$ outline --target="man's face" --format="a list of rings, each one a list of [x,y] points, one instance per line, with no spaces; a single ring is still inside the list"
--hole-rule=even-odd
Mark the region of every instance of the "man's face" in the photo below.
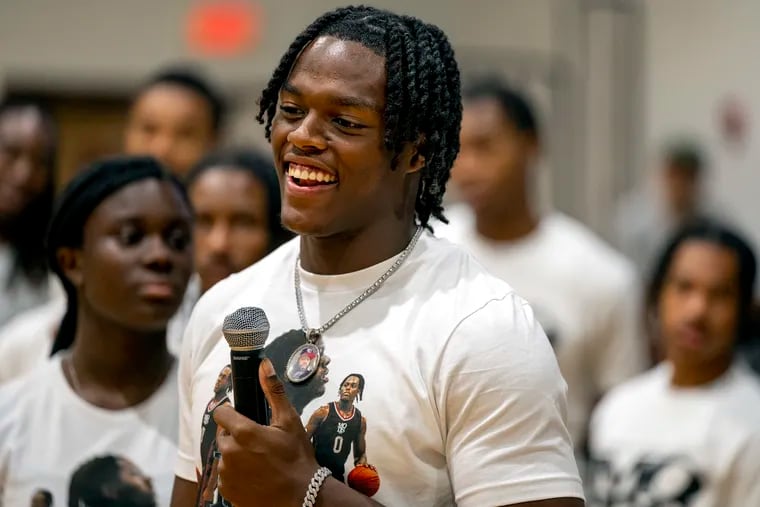
[[[50,135],[45,130],[42,118],[37,110],[30,107],[7,110],[0,118],[0,221],[13,219],[23,212],[28,205],[46,189],[52,177],[50,166],[51,142]]]
[[[680,216],[687,216],[695,212],[698,205],[700,190],[699,179],[696,173],[692,169],[674,164],[666,164],[662,174],[662,181],[668,208],[670,212]]]
[[[227,365],[220,373],[215,384],[214,389],[215,393],[219,394],[221,389],[226,386],[230,384],[231,368]]]
[[[125,153],[135,155],[150,155],[155,157],[167,166],[176,175],[183,176],[212,148],[216,140],[211,109],[208,103],[200,96],[192,91],[177,85],[167,83],[151,86],[138,96],[130,111],[125,136]]]
[[[189,190],[190,196],[195,212],[194,240],[196,261],[196,270],[200,276],[202,288],[204,292],[222,279],[251,265],[266,255],[272,240],[269,228],[268,196],[264,187],[256,178],[247,172],[235,169],[209,169],[196,179]]]
[[[462,124],[460,136],[461,147],[452,171],[452,179],[469,205],[478,213],[500,213],[505,205],[527,192],[528,171],[533,159],[536,155],[536,142],[532,137],[518,131],[506,117],[501,106],[495,98],[481,98],[464,102]]]
[[[358,395],[360,387],[360,379],[355,376],[350,376],[345,380],[341,386],[340,391],[340,400],[345,401],[353,402]]]
[[[660,295],[658,309],[661,335],[664,340],[667,358],[680,367],[698,369],[717,360],[723,360],[732,353],[737,330],[739,305],[738,260],[734,252],[719,245],[695,239],[684,242],[675,253]]]
[[[391,154],[384,148],[385,59],[359,43],[324,36],[318,38],[302,52],[280,94],[278,108],[272,126],[272,147],[282,189],[282,222],[288,228],[296,233],[323,237],[355,232],[395,219],[404,206],[410,186],[409,179],[422,165],[412,167],[412,156],[401,156],[395,170],[391,169]]]

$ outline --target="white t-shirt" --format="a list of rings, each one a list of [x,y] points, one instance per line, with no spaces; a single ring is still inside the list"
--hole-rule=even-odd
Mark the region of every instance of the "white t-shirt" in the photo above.
[[[12,507],[29,505],[33,494],[39,489],[45,489],[53,494],[55,505],[67,505],[70,478],[79,466],[93,458],[104,455],[112,455],[127,458],[152,480],[159,506],[169,505],[173,479],[172,468],[176,458],[177,426],[177,393],[176,368],[168,374],[167,380],[150,398],[137,406],[124,410],[112,411],[93,406],[79,397],[69,385],[64,375],[60,355],[41,365],[28,375],[0,388],[0,506]]]
[[[52,275],[40,283],[34,283],[23,273],[18,274],[12,279],[16,253],[9,245],[0,244],[0,325],[4,324],[20,312],[44,303],[53,296],[56,280]]]
[[[60,293],[45,304],[21,313],[0,328],[0,385],[21,376],[45,361],[49,358],[52,345],[66,310],[66,296],[61,287]],[[189,284],[181,306],[167,325],[167,347],[172,354],[178,357],[185,326],[200,292],[200,282],[195,276]]]
[[[347,477],[359,457],[353,456],[362,417],[366,423],[366,461],[377,468],[381,485],[374,498],[384,505],[469,506],[498,505],[557,497],[582,497],[582,489],[564,420],[566,388],[549,345],[529,306],[501,281],[490,276],[461,249],[425,233],[403,265],[375,294],[352,310],[323,335],[324,353],[330,357],[328,382],[318,375],[299,387],[286,381],[287,392],[305,424],[319,407],[332,407],[320,430],[320,444],[315,452],[320,462],[332,467],[334,475]],[[266,352],[282,379],[286,360],[297,345],[303,344],[294,292],[294,269],[300,244],[298,237],[253,266],[213,287],[199,302],[188,325],[180,366],[180,448],[176,475],[198,483],[204,497],[215,499],[213,468],[215,427],[209,415],[215,390],[223,395],[227,389],[217,381],[231,354],[220,330],[225,316],[243,306],[261,307],[272,325]],[[322,325],[381,276],[392,264],[394,257],[369,268],[345,275],[319,276],[300,270],[306,318],[313,327]],[[352,373],[364,378],[361,397],[355,399],[350,414],[341,417],[334,408],[341,382]]]
[[[646,364],[646,342],[640,326],[642,318],[640,302],[641,294],[634,267],[580,223],[560,213],[551,213],[542,218],[535,230],[525,238],[512,242],[490,242],[476,232],[473,214],[465,206],[457,206],[446,212],[451,224],[435,224],[435,233],[465,247],[494,275],[508,282],[518,294],[529,302],[555,350],[562,374],[568,385],[568,427],[575,443],[583,443],[591,409],[600,396],[611,387],[643,370]]]
[[[672,367],[664,362],[650,371],[614,389],[602,400],[594,414],[591,427],[592,474],[589,491],[596,498],[588,504],[611,507],[635,506],[702,507],[747,507],[760,505],[760,383],[753,375],[737,364],[719,379],[706,386],[691,388],[676,388],[671,385]]]

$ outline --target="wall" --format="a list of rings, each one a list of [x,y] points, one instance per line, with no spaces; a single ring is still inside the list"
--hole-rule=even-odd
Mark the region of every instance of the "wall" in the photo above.
[[[664,139],[681,132],[688,133],[702,140],[707,146],[712,163],[711,191],[722,208],[734,215],[760,245],[760,206],[756,197],[760,186],[760,133],[757,122],[760,118],[760,59],[757,52],[760,47],[760,2],[755,0],[647,0],[646,64],[647,68],[645,87],[646,110],[645,135],[650,152],[654,151]],[[727,96],[735,96],[743,103],[749,123],[749,136],[742,147],[724,141],[720,133],[718,112],[721,103]]]

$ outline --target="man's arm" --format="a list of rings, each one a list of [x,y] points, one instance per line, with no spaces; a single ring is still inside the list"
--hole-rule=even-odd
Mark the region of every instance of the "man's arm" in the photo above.
[[[367,465],[366,448],[366,418],[362,416],[360,431],[357,437],[355,444],[354,453],[357,457],[354,464],[357,465]]]
[[[461,321],[448,338],[431,379],[442,426],[446,428],[445,451],[455,502],[461,507],[471,507],[483,505],[573,507],[583,504],[583,489],[575,462],[571,440],[566,427],[566,385],[560,374],[555,356],[529,305],[513,294],[506,294],[503,298],[493,300]]]
[[[175,475],[175,479],[171,499],[171,507],[194,507],[197,493],[198,484],[181,478]]]
[[[311,439],[318,428],[325,420],[329,413],[329,406],[325,405],[316,410],[312,415],[309,420],[306,426],[306,432],[307,436],[311,441]]]

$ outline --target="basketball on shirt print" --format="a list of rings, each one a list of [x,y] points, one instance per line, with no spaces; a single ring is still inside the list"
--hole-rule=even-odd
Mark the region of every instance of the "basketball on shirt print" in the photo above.
[[[320,465],[328,468],[336,479],[347,484],[354,489],[368,496],[374,495],[380,488],[380,477],[375,467],[368,463],[366,444],[366,421],[356,403],[362,399],[365,383],[363,375],[356,373],[350,373],[340,383],[338,391],[338,400],[319,407],[311,416],[306,426],[306,431],[314,448],[317,461]],[[350,455],[354,455],[350,466],[350,472],[346,478],[346,464]]]

